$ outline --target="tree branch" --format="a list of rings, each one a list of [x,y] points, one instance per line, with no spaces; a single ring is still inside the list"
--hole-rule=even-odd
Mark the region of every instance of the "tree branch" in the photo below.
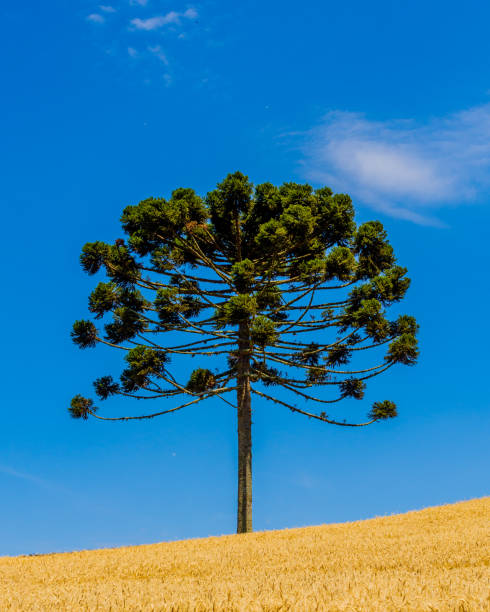
[[[252,388],[251,391],[256,394],[276,403],[280,404],[288,408],[293,412],[297,412],[306,416],[331,424],[339,426],[350,427],[360,427],[368,425],[373,423],[377,421],[377,419],[372,420],[364,423],[355,424],[351,423],[344,423],[335,421],[322,416],[307,412],[297,408],[281,400],[274,398]]]
[[[92,416],[100,420],[111,421],[120,421],[137,420],[150,419],[159,416],[177,411],[183,408],[199,402],[209,398],[218,393],[218,392],[223,393],[235,390],[237,388],[235,387],[217,390],[213,393],[208,393],[191,401],[171,409],[150,414],[146,415],[123,417],[102,417],[98,415],[92,411],[88,411]]]

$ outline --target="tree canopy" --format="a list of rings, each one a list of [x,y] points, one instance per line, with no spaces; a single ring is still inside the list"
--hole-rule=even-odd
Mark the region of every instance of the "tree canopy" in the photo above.
[[[107,373],[93,382],[99,401],[114,396],[162,400],[160,409],[130,416],[102,417],[93,400],[76,394],[70,405],[72,417],[118,420],[152,418],[217,397],[235,406],[240,414],[249,411],[252,394],[322,422],[342,426],[361,426],[397,416],[395,403],[384,399],[372,404],[366,422],[349,422],[326,415],[325,406],[349,398],[363,400],[367,382],[397,364],[412,365],[417,361],[417,324],[413,316],[401,315],[390,321],[385,309],[403,299],[410,284],[406,268],[399,266],[382,224],[374,220],[356,226],[351,198],[325,187],[314,189],[308,184],[286,183],[278,187],[268,182],[254,186],[244,174],[237,172],[229,175],[203,198],[187,187],[174,190],[170,198],[150,198],[125,208],[120,221],[127,237],[113,243],[91,242],[84,245],[80,259],[83,270],[92,276],[103,269],[108,282],[99,282],[89,297],[88,309],[104,330],[88,319],[74,322],[72,340],[82,349],[104,344],[124,351],[124,367],[117,380]],[[183,356],[198,357],[200,366],[189,371],[185,380],[179,380],[171,366]],[[348,365],[358,362],[363,353],[380,355],[374,365]],[[305,409],[306,401],[311,401],[319,409]],[[237,392],[237,400],[227,399],[230,392]]]

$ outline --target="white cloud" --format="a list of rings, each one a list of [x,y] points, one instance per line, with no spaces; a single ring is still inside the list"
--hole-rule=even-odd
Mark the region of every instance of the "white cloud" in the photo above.
[[[18,471],[8,466],[0,465],[0,473],[16,478],[29,481],[46,488],[53,488],[54,485],[48,481],[28,473]]]
[[[130,5],[133,5],[146,6],[148,2],[148,0],[130,0]]]
[[[104,12],[107,13],[115,13],[116,11],[117,10],[113,7],[108,5],[99,5],[99,9]]]
[[[168,60],[160,45],[155,45],[157,46],[149,46],[147,50],[160,60],[163,64],[168,65]]]
[[[96,13],[92,13],[86,17],[87,21],[100,24],[105,22],[105,20],[104,16],[101,15]]]
[[[135,29],[149,31],[155,30],[169,24],[177,24],[181,22],[182,18],[189,19],[195,19],[198,15],[197,10],[191,8],[183,12],[170,11],[166,14],[161,16],[157,16],[145,19],[137,18],[132,19],[130,23]]]
[[[138,52],[135,48],[131,47],[128,47],[128,53],[130,57],[134,57],[133,58],[138,56]]]
[[[163,16],[158,16],[150,18],[145,19],[135,18],[131,20],[131,25],[133,25],[136,29],[149,31],[157,29],[162,27],[170,23],[175,23],[179,21],[179,14],[174,11],[172,11]]]
[[[430,209],[478,200],[490,188],[490,105],[483,105],[440,118],[434,118],[424,124],[409,120],[371,121],[356,113],[334,111],[327,114],[321,124],[309,132],[306,144],[305,172],[309,179],[326,184],[339,191],[345,191],[369,205],[390,215],[411,220],[418,223],[437,224],[437,220],[430,213]]]
[[[23,480],[28,481],[43,488],[67,494],[74,494],[63,486],[56,483],[26,472],[19,471],[7,465],[0,464],[0,474]]]

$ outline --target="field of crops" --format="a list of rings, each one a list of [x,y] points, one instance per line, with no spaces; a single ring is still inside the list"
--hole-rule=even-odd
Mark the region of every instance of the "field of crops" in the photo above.
[[[0,610],[91,610],[148,610],[201,611],[214,610],[267,611],[402,611],[490,611],[490,496],[405,514],[349,523],[198,539],[152,545],[29,557],[0,557]]]

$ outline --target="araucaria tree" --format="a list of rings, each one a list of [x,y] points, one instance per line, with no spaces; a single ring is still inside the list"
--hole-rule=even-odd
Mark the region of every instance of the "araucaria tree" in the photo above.
[[[414,365],[418,355],[416,335],[418,325],[412,316],[402,315],[391,321],[385,317],[385,308],[403,298],[410,284],[405,268],[398,266],[381,222],[373,220],[356,227],[351,199],[345,194],[334,194],[326,187],[315,190],[308,184],[285,183],[279,188],[267,182],[254,187],[242,173],[230,174],[203,199],[189,188],[177,188],[169,199],[151,198],[124,209],[121,221],[128,240],[118,239],[112,244],[91,241],[82,248],[81,265],[91,275],[104,268],[109,282],[100,282],[89,297],[89,310],[97,320],[109,317],[102,334],[90,320],[77,320],[73,326],[72,339],[81,348],[93,347],[99,343],[125,351],[125,365],[118,382],[106,374],[93,383],[100,401],[115,395],[141,399],[155,399],[159,409],[138,415],[112,418],[100,416],[92,400],[76,394],[69,409],[73,417],[86,419],[90,416],[110,421],[152,418],[219,398],[236,409],[238,428],[238,495],[237,532],[252,532],[252,396],[273,402],[294,412],[333,426],[358,427],[396,416],[396,405],[389,400],[374,402],[366,422],[354,423],[330,417],[322,408],[348,398],[362,400],[367,382],[397,364]],[[198,357],[200,367],[188,371],[184,380],[179,380],[171,365],[185,356]],[[374,365],[357,362],[363,356],[375,357]],[[306,408],[307,401],[320,406],[317,410]]]

